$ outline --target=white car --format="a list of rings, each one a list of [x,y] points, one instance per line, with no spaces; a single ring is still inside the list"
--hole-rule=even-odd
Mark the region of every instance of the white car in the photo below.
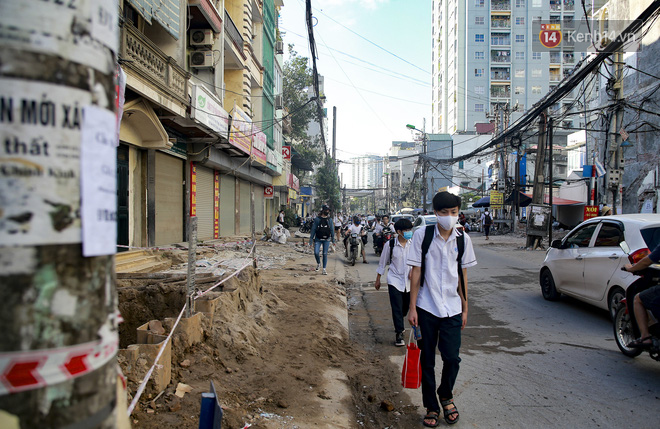
[[[431,225],[431,224],[435,225],[437,223],[437,219],[435,215],[419,215],[413,224],[413,234],[417,229],[426,227],[427,225]]]
[[[598,217],[585,221],[573,229],[561,240],[555,240],[548,250],[540,272],[540,284],[543,296],[547,300],[557,300],[562,293],[600,308],[607,309],[613,319],[618,304],[625,295],[625,290],[638,277],[621,269],[625,264],[639,261],[660,243],[660,214],[632,214]],[[630,254],[625,254],[620,245],[625,240],[630,250]]]

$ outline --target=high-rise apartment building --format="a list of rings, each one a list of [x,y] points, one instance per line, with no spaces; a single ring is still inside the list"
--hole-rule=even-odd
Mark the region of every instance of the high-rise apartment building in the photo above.
[[[432,133],[450,133],[475,132],[475,124],[489,121],[487,113],[495,114],[499,105],[502,109],[508,103],[511,111],[517,103],[517,111],[511,113],[510,122],[514,121],[570,73],[582,54],[573,51],[572,47],[564,43],[555,51],[532,49],[533,41],[540,36],[533,28],[534,21],[560,23],[565,36],[584,18],[582,8],[573,0],[433,0],[433,51],[432,55],[433,73]],[[564,98],[561,105],[553,106],[553,110],[566,109],[571,102],[572,98]],[[569,129],[573,124],[568,118],[562,125]]]
[[[380,187],[382,183],[382,179],[384,171],[384,161],[382,156],[372,155],[366,155],[364,156],[352,158],[340,166],[340,171],[344,175],[343,180],[347,187],[354,189],[363,189]]]

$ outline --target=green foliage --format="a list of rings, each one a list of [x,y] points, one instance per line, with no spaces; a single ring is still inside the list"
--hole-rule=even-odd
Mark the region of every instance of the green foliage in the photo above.
[[[318,168],[315,180],[315,185],[319,202],[328,204],[332,211],[339,210],[341,206],[341,197],[340,184],[338,180],[336,167],[333,159],[329,157],[325,157],[322,165]]]
[[[480,199],[476,192],[468,192],[460,195],[462,200],[461,209],[463,210],[471,208],[473,203]],[[472,201],[469,200],[472,199]]]
[[[291,131],[289,136],[290,140],[296,141],[303,145],[310,142],[310,140],[306,133],[309,122],[316,117],[316,104],[313,102],[305,105],[313,94],[309,94],[304,90],[313,84],[312,70],[308,64],[308,58],[299,56],[290,43],[289,48],[289,59],[284,63],[283,78],[283,97],[284,105],[288,110],[291,115]]]

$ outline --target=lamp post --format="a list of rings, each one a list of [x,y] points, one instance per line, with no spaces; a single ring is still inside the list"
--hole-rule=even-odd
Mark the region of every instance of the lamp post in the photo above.
[[[426,157],[427,151],[427,135],[425,131],[417,129],[414,125],[408,124],[407,123],[406,127],[412,130],[422,133],[423,143],[423,149],[422,172],[422,204],[424,211],[426,210],[427,198],[427,185],[426,181],[427,163]]]

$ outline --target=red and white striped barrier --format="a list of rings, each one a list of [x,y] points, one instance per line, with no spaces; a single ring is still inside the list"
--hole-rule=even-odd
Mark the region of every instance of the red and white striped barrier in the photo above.
[[[0,395],[10,394],[56,384],[82,376],[98,369],[115,357],[118,349],[118,335],[116,331],[112,332],[108,331],[101,340],[66,347],[18,352],[0,352]]]

